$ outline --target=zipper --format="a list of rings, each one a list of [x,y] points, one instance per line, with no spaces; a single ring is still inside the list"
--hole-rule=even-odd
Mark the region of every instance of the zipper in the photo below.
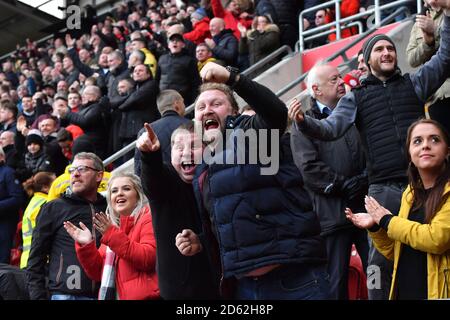
[[[56,283],[59,283],[60,282],[61,274],[62,276],[63,262],[63,255],[61,251],[59,262],[59,265],[58,272],[56,276]]]
[[[96,234],[94,225],[93,220],[95,216],[95,209],[94,207],[90,202],[89,205],[90,206],[92,219],[91,218],[92,224],[91,232],[94,240],[95,246],[97,249]],[[91,280],[91,292],[94,294],[96,290],[96,282],[93,280]]]

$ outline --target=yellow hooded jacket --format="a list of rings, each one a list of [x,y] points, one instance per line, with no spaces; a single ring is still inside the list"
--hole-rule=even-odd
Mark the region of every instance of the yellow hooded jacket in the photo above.
[[[450,296],[450,277],[449,273],[450,259],[450,196],[446,201],[441,208],[436,214],[429,224],[422,224],[413,221],[407,220],[412,204],[412,195],[410,185],[402,195],[400,211],[398,216],[394,216],[390,221],[388,231],[381,229],[376,232],[368,232],[372,239],[377,250],[387,258],[394,261],[394,265],[390,296],[391,300],[395,299],[395,291],[397,269],[403,243],[413,248],[427,253],[427,271],[428,299],[448,299]],[[450,183],[447,183],[444,191],[444,195],[450,194]]]

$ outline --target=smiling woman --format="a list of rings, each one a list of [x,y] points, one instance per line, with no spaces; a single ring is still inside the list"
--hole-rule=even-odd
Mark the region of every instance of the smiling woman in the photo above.
[[[107,193],[107,213],[95,213],[94,222],[95,229],[102,234],[101,241],[102,245],[97,249],[91,232],[84,224],[80,223],[81,229],[69,222],[65,222],[64,227],[75,241],[77,256],[86,273],[92,280],[101,281],[99,300],[113,299],[128,300],[159,299],[159,290],[155,267],[156,261],[156,245],[153,232],[151,214],[147,199],[143,192],[139,177],[128,173],[114,173],[109,181]],[[79,166],[75,172],[80,171]]]
[[[450,295],[450,279],[448,273],[450,254],[450,173],[449,158],[450,146],[449,135],[440,124],[432,120],[422,119],[414,123],[409,127],[406,144],[409,151],[410,162],[408,170],[409,180],[409,186],[403,194],[399,215],[395,216],[371,197],[366,197],[366,208],[368,213],[354,214],[347,208],[347,217],[358,227],[369,229],[376,248],[386,257],[394,261],[394,270],[392,279],[390,299],[448,299]]]

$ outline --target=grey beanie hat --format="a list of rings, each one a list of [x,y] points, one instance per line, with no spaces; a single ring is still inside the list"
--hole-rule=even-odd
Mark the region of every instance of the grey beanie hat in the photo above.
[[[374,46],[377,42],[381,40],[385,40],[391,43],[394,47],[394,48],[396,52],[396,48],[395,44],[392,39],[388,36],[384,34],[376,34],[365,41],[362,47],[362,49],[364,60],[366,64],[369,68],[370,70],[370,66],[368,62],[370,58],[371,52]]]

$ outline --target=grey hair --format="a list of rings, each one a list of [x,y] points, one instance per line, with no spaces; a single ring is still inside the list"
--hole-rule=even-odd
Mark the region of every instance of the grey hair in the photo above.
[[[320,76],[317,71],[318,71],[319,67],[324,66],[328,64],[323,60],[319,60],[310,70],[307,77],[306,82],[307,90],[311,97],[315,99],[315,93],[312,87],[316,84],[319,84],[319,78]]]
[[[79,152],[81,153],[77,153],[74,157],[74,161],[76,159],[84,159],[91,160],[93,161],[93,165],[95,169],[100,171],[104,171],[104,166],[102,161],[95,153],[89,152]]]
[[[180,93],[179,93],[175,90],[171,89],[167,89],[162,91],[161,91],[157,98],[157,107],[161,115],[167,111],[170,110],[174,110],[174,106],[173,106],[176,101],[183,99],[183,98]]]
[[[142,208],[148,205],[148,200],[144,193],[140,178],[136,174],[120,171],[114,171],[111,176],[109,180],[107,189],[106,193],[107,207],[106,211],[110,218],[112,222],[115,226],[120,226],[120,215],[115,211],[113,209],[111,201],[111,190],[113,182],[115,179],[124,177],[129,179],[138,196],[138,202],[136,206],[130,216],[134,218],[136,222],[139,217],[139,213],[141,212]]]

